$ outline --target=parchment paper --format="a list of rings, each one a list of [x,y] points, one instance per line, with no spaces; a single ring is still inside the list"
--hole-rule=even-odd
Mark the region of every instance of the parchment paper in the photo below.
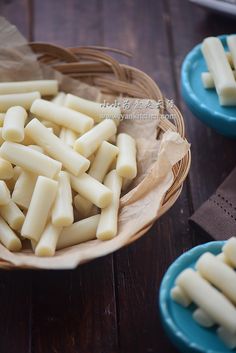
[[[49,269],[65,269],[73,268],[85,261],[108,254],[120,248],[127,243],[130,238],[157,218],[164,197],[174,180],[172,169],[173,165],[183,158],[191,146],[175,132],[167,131],[163,136],[161,141],[156,141],[156,133],[159,121],[159,109],[147,108],[147,100],[140,101],[142,108],[135,107],[134,101],[128,97],[131,107],[124,109],[127,98],[117,100],[121,106],[124,118],[119,127],[119,131],[127,132],[136,139],[137,147],[138,174],[132,185],[132,190],[121,198],[118,226],[118,236],[108,241],[94,240],[65,249],[56,252],[55,256],[51,258],[44,258],[36,257],[29,248],[17,253],[12,253],[0,244],[0,258],[20,267],[29,267]],[[56,78],[59,82],[61,91],[74,93],[88,99],[99,100],[101,93],[97,88],[64,76],[48,67],[37,62],[36,57],[28,46],[26,41],[14,26],[10,25],[5,19],[0,18],[0,81],[16,81],[38,79]]]

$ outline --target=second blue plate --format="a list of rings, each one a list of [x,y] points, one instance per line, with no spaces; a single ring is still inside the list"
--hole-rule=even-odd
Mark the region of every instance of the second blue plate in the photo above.
[[[174,345],[183,353],[234,353],[236,350],[231,350],[225,346],[223,342],[218,337],[216,333],[216,327],[209,329],[204,328],[199,325],[192,319],[192,314],[195,307],[193,304],[190,308],[185,308],[173,301],[170,294],[172,288],[174,287],[177,276],[186,268],[194,268],[197,260],[204,253],[208,251],[214,254],[218,254],[221,252],[224,241],[215,241],[198,246],[188,251],[178,258],[168,269],[162,281],[159,296],[159,306],[161,315],[161,319],[164,329]]]

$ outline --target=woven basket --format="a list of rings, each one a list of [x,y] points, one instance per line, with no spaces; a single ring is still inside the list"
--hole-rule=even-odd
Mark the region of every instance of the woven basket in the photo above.
[[[161,101],[164,103],[161,109],[161,117],[159,127],[157,133],[157,139],[164,132],[168,130],[176,131],[185,139],[185,129],[183,117],[175,105],[170,105],[155,82],[146,74],[136,68],[120,63],[104,52],[109,51],[130,56],[128,53],[114,49],[103,47],[92,47],[64,48],[50,44],[49,43],[30,43],[30,46],[37,56],[39,61],[50,66],[56,70],[63,74],[87,83],[99,88],[102,93],[117,96],[121,96],[152,99],[156,101]],[[168,191],[163,202],[158,218],[166,212],[174,204],[181,192],[184,181],[189,171],[191,160],[190,150],[185,157],[173,167],[174,181],[171,187]],[[148,225],[130,238],[127,244],[131,243],[143,235],[152,226],[156,219],[154,219]],[[0,267],[5,268],[14,268],[15,266],[0,259]],[[175,117],[173,123],[165,118],[165,114],[170,114]]]

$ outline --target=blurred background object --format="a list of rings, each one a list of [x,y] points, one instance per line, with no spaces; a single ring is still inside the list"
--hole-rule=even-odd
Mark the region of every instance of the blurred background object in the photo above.
[[[207,9],[222,13],[232,16],[235,16],[236,14],[236,1],[234,0],[189,0],[193,3],[200,6],[207,8]]]

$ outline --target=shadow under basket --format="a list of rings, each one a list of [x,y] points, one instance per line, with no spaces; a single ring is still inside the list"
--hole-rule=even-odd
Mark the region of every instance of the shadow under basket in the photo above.
[[[105,52],[109,51],[120,54],[130,55],[124,52],[114,49],[103,47],[90,47],[64,48],[47,43],[38,43],[34,42],[29,44],[40,62],[49,66],[63,74],[87,83],[100,89],[102,93],[112,95],[115,97],[120,96],[130,97],[142,99],[151,99],[162,103],[160,110],[160,123],[157,132],[157,140],[165,131],[170,130],[178,132],[181,137],[185,138],[185,127],[183,118],[177,107],[166,99],[157,85],[148,75],[134,67],[120,63]],[[181,192],[184,180],[186,179],[190,167],[191,159],[191,154],[189,150],[185,157],[173,167],[174,181],[166,194],[159,213],[158,218],[166,212],[174,204]],[[126,245],[131,243],[146,233],[156,220],[157,217],[137,233],[130,238]],[[3,260],[0,260],[0,267],[8,269],[20,268]],[[173,116],[172,120],[167,119],[166,116]]]

